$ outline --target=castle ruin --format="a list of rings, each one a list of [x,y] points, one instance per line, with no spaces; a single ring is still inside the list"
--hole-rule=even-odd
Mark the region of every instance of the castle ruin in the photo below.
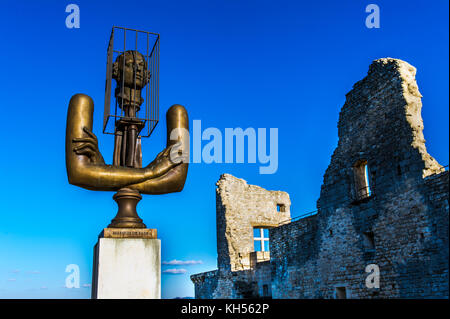
[[[415,80],[416,68],[398,59],[386,58],[373,61],[366,77],[357,83],[347,95],[339,117],[338,130],[339,140],[323,179],[320,196],[317,202],[317,214],[293,221],[290,217],[290,199],[286,192],[268,191],[227,174],[222,175],[217,184],[217,228],[218,270],[192,275],[196,298],[449,298],[448,264],[449,260],[448,234],[449,230],[449,173],[427,153],[423,131],[421,95]],[[367,278],[379,269],[379,285],[367,284]]]

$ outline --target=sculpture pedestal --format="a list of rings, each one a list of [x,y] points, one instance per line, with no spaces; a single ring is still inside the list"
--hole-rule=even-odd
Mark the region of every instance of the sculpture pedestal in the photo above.
[[[156,229],[106,228],[99,237],[99,239],[94,249],[94,263],[92,287],[92,299],[161,299],[161,244],[160,240],[156,238]]]

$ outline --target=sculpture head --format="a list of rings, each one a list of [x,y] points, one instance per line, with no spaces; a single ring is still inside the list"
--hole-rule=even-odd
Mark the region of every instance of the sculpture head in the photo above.
[[[129,50],[117,57],[112,67],[112,78],[116,79],[117,85],[115,95],[119,102],[119,106],[123,109],[131,105],[134,109],[138,110],[143,101],[140,92],[145,86],[149,82],[150,74],[149,70],[147,68],[147,62],[144,56],[137,51]]]
[[[113,64],[112,76],[117,82],[118,86],[125,85],[123,86],[131,88],[142,89],[148,83],[149,79],[149,73],[147,69],[147,62],[142,54],[137,51],[130,50],[118,56]]]

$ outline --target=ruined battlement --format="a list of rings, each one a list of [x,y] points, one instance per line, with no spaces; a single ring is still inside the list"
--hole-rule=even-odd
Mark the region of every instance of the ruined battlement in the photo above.
[[[291,203],[288,193],[280,191],[270,191],[255,185],[250,185],[244,180],[233,176],[229,174],[223,174],[216,184],[217,243],[218,249],[218,268],[233,271],[249,269],[253,263],[270,259],[269,252],[258,251],[258,254],[251,254],[255,252],[254,241],[254,231],[259,228],[268,229],[275,227],[282,221],[290,220],[290,207]]]
[[[449,298],[448,282],[449,248],[448,236],[449,222],[449,173],[426,151],[421,112],[421,96],[415,79],[416,69],[405,61],[389,58],[373,60],[366,77],[356,83],[348,94],[339,116],[338,129],[339,141],[324,175],[317,207],[317,214],[288,223],[290,202],[288,193],[268,191],[227,174],[222,175],[217,184],[216,201],[218,252],[218,271],[200,284],[196,283],[196,298],[242,298],[267,296],[267,292],[274,298]],[[263,257],[250,258],[255,255],[255,237],[251,230],[257,227],[269,227],[270,253],[264,262]],[[378,288],[366,284],[368,265],[378,267],[380,275]]]

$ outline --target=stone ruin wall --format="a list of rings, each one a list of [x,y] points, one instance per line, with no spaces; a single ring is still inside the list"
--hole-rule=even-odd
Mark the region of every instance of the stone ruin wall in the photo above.
[[[290,220],[290,206],[291,204],[289,196],[286,192],[278,191],[269,191],[257,186],[248,184],[245,180],[237,178],[229,174],[223,174],[217,183],[216,193],[217,237],[218,266],[219,270],[236,271],[250,269],[253,262],[251,254],[254,250],[253,227],[265,227],[269,228],[276,227],[282,222]],[[286,207],[284,212],[277,211],[277,204],[281,204]],[[259,254],[261,256],[257,261],[267,260],[271,256]]]
[[[285,192],[273,197],[267,191],[226,174],[222,176],[217,185],[218,271],[192,275],[196,291],[196,298],[244,298],[261,296],[262,283],[271,282],[272,298],[336,298],[336,287],[345,287],[347,298],[448,298],[448,250],[449,174],[427,153],[423,131],[421,95],[415,80],[416,69],[404,61],[387,58],[374,61],[364,79],[356,83],[347,96],[339,117],[338,130],[339,140],[323,179],[317,214],[270,230],[270,262],[259,262],[253,269],[247,255],[252,251],[253,243],[251,225],[255,222],[275,225],[285,219],[273,214],[276,201],[290,198]],[[367,162],[370,195],[360,200],[355,183],[355,165],[360,162]],[[380,289],[368,288],[365,283],[368,273],[364,270],[368,264],[377,264],[380,270]],[[255,219],[249,218],[256,211],[267,212],[269,217],[262,215]],[[367,245],[367,234],[372,234],[372,245]]]
[[[223,174],[217,183],[216,198],[218,270],[190,276],[195,285],[195,298],[257,298],[263,296],[263,286],[267,285],[269,294],[271,294],[271,279],[270,252],[254,252],[254,246],[253,227],[271,228],[290,220],[290,200],[287,192],[266,190],[258,186],[248,184],[245,180],[237,178],[229,174]],[[284,205],[284,211],[277,211],[277,204]]]
[[[431,298],[448,297],[448,245],[449,175],[426,151],[421,114],[421,97],[415,79],[416,69],[404,61],[389,58],[374,61],[366,78],[356,83],[352,91],[348,93],[339,121],[339,141],[325,174],[320,197],[317,203],[319,211],[316,216],[274,229],[271,233],[272,251],[273,298],[336,298],[336,287],[345,287],[349,298]],[[362,159],[367,161],[372,196],[360,201],[356,200],[353,165]],[[380,270],[380,289],[367,288],[365,282],[367,275],[365,269],[368,264],[377,264]],[[374,246],[368,247],[364,236],[372,233]]]
[[[195,299],[229,299],[262,298],[272,296],[272,285],[271,274],[272,270],[270,261],[258,262],[252,269],[250,269],[232,272],[216,270],[193,275],[190,277],[195,286]],[[268,296],[264,296],[264,286],[268,286]]]

